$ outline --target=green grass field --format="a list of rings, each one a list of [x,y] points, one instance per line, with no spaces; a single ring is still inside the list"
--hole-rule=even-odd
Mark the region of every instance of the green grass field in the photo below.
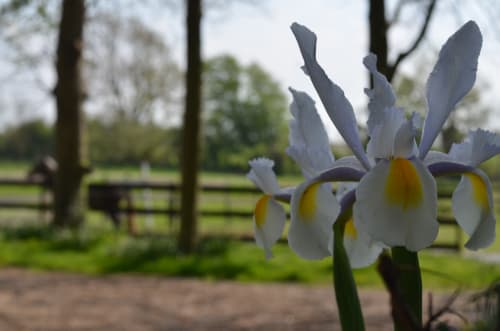
[[[52,231],[39,219],[40,215],[34,211],[12,211],[2,210],[0,217],[0,265],[49,270],[59,270],[97,274],[105,274],[119,272],[131,272],[172,276],[199,277],[211,279],[228,279],[240,281],[297,282],[312,284],[323,284],[331,282],[331,261],[327,259],[315,262],[301,260],[283,243],[274,248],[275,259],[266,262],[263,252],[251,242],[244,242],[226,239],[230,236],[252,234],[252,219],[238,219],[204,218],[200,220],[200,232],[203,236],[196,254],[192,256],[182,256],[177,253],[174,236],[178,226],[178,219],[155,215],[153,227],[149,227],[145,217],[138,218],[141,235],[132,237],[122,231],[116,232],[103,213],[88,212],[86,226],[78,232]],[[425,288],[431,289],[472,288],[484,287],[500,277],[500,264],[488,264],[464,255],[425,250],[420,254]],[[228,198],[223,196],[201,196],[201,208],[214,209],[230,206],[233,210],[251,210],[258,196],[250,194],[242,194]],[[141,179],[138,168],[114,168],[95,171],[88,180],[96,181],[114,179]],[[207,173],[202,175],[202,182],[239,185],[250,185],[243,174],[224,175]],[[359,286],[380,287],[381,283],[374,266],[354,272]],[[38,190],[15,187],[2,187],[0,191],[0,197],[29,197],[36,198]],[[25,164],[0,164],[0,177],[22,177],[27,169]],[[151,180],[173,181],[177,179],[177,173],[152,169]],[[454,240],[457,231],[441,227],[438,240],[442,242]],[[485,253],[500,255],[500,241],[498,239]],[[302,179],[295,177],[288,177],[283,180],[288,185],[297,184]],[[153,203],[156,207],[164,204],[168,197],[160,195]],[[453,181],[440,181],[441,186],[448,190],[453,190]],[[440,205],[440,213],[450,213],[449,201]],[[134,198],[140,205],[143,194],[139,191]],[[496,198],[500,198],[500,191],[495,184]]]
[[[25,267],[34,269],[57,270],[95,274],[105,274],[126,272],[186,277],[200,277],[206,279],[224,279],[248,282],[297,282],[309,284],[328,284],[331,280],[331,262],[328,258],[321,261],[307,261],[296,257],[285,244],[275,245],[273,259],[266,261],[263,252],[252,243],[229,240],[221,237],[207,237],[201,240],[197,252],[191,256],[182,256],[176,251],[175,240],[169,236],[146,236],[132,237],[125,234],[90,226],[78,233],[53,231],[43,226],[28,226],[24,226],[4,228],[0,236],[0,265]],[[483,263],[454,254],[448,254],[429,251],[425,251],[420,254],[425,289],[483,288],[500,276],[500,265]],[[359,285],[365,287],[380,287],[381,283],[374,266],[355,271],[355,277]]]

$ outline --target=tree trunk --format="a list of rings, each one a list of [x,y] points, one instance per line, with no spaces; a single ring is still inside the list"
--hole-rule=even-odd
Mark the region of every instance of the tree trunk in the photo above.
[[[385,14],[385,0],[369,0],[369,51],[377,56],[377,67],[380,72],[385,75],[390,82],[393,76],[389,77],[388,51],[387,32],[388,27]]]
[[[58,42],[56,67],[57,75],[57,83],[55,89],[55,93],[57,109],[57,115],[55,131],[55,139],[56,147],[55,152],[58,165],[58,170],[56,174],[54,198],[54,226],[77,226],[83,222],[83,209],[81,200],[80,189],[83,176],[85,172],[82,163],[83,156],[82,137],[83,114],[82,109],[82,103],[84,94],[81,79],[81,62],[83,43],[83,30],[85,15],[85,0],[63,0]]]
[[[181,225],[179,237],[179,251],[186,253],[190,253],[194,250],[196,242],[198,212],[197,203],[198,181],[198,173],[200,149],[200,129],[201,107],[201,72],[202,68],[201,57],[201,32],[202,0],[187,0],[187,15],[186,19],[187,31],[187,63],[186,84],[185,107],[182,136],[183,137],[182,156],[181,219]]]
[[[370,39],[369,50],[377,56],[377,66],[379,71],[384,74],[389,82],[392,81],[400,63],[416,50],[422,41],[428,29],[429,24],[435,9],[437,0],[430,0],[424,13],[424,19],[421,25],[418,33],[408,49],[399,53],[396,59],[393,63],[389,63],[388,56],[388,45],[387,36],[390,26],[386,18],[385,7],[385,0],[369,0],[369,31]],[[407,3],[400,0],[396,15],[391,19],[391,24],[394,24],[401,9]]]

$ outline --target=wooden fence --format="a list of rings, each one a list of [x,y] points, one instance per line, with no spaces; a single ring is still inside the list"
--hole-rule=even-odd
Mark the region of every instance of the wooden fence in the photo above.
[[[106,199],[110,192],[118,192],[116,199],[121,200],[128,196],[132,203],[119,203],[115,206],[117,212],[121,214],[148,215],[165,215],[171,224],[176,221],[180,212],[179,207],[179,199],[180,185],[175,183],[164,183],[144,181],[109,181],[97,183],[88,183],[86,191],[89,209],[104,212],[108,211],[104,206],[92,205],[91,196],[95,199]],[[200,215],[205,218],[212,217],[223,218],[229,221],[235,219],[242,219],[251,220],[255,201],[260,191],[250,186],[210,185],[205,184],[200,186],[201,197],[211,197],[217,201],[215,208],[209,208],[202,205],[200,209]],[[51,208],[51,201],[47,200],[47,190],[40,182],[21,179],[0,179],[0,187],[7,186],[38,187],[39,193],[39,198],[0,198],[0,209],[25,209],[38,210],[42,214]],[[431,247],[460,251],[462,246],[462,231],[453,217],[440,215],[438,219],[441,225],[454,231],[453,239],[448,242],[437,242]],[[146,205],[137,196],[138,191],[148,191],[163,193],[164,202],[160,206]],[[439,200],[450,200],[451,193],[439,194]],[[247,202],[237,204],[244,197]]]

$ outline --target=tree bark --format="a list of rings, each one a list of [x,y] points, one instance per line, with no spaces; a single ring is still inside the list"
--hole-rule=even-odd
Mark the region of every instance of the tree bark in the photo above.
[[[187,63],[186,84],[185,107],[182,136],[183,140],[181,165],[182,169],[181,204],[181,225],[179,237],[179,250],[184,253],[191,253],[194,249],[196,244],[198,213],[197,195],[198,189],[198,174],[200,151],[200,129],[201,107],[201,76],[202,72],[201,51],[201,34],[202,0],[187,0],[187,13],[186,17],[187,35]]]
[[[85,18],[85,0],[63,0],[58,42],[56,67],[57,75],[57,83],[55,89],[57,112],[55,132],[55,151],[58,167],[56,175],[54,195],[54,226],[77,226],[83,222],[83,210],[80,191],[81,184],[85,169],[82,163],[83,157],[82,134],[83,118],[82,103],[84,96],[83,87],[81,79],[81,63],[83,43],[83,30]]]
[[[418,48],[426,33],[431,19],[434,12],[437,0],[430,0],[425,12],[424,20],[414,41],[406,51],[399,53],[394,63],[389,63],[388,56],[388,43],[387,36],[390,25],[386,19],[385,6],[385,0],[369,0],[369,34],[370,40],[369,47],[369,51],[377,56],[377,68],[386,78],[390,83],[393,79],[395,74],[401,62]],[[391,20],[391,24],[395,24],[401,10],[405,4],[402,0],[397,6],[395,17]]]
[[[377,56],[377,67],[380,72],[386,76],[389,81],[391,81],[387,75],[389,73],[388,56],[388,48],[387,35],[388,25],[385,14],[385,0],[369,0],[369,51]]]

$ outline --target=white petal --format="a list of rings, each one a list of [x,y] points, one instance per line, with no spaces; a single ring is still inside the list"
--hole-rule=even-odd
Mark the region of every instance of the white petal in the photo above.
[[[491,184],[487,176],[481,170],[477,170],[473,173],[468,173],[463,176],[452,197],[452,208],[457,222],[470,237],[465,246],[470,249],[475,250],[489,246],[495,240],[495,233],[496,223],[493,205],[492,191]]]
[[[319,148],[321,147],[330,152],[330,146],[328,136],[315,106],[315,104],[311,97],[304,92],[299,91],[289,88],[290,92],[292,93],[293,101],[290,107],[291,113],[294,118],[293,121],[298,124],[293,127],[293,132],[290,133],[291,138],[290,145],[297,145],[316,146]]]
[[[377,59],[376,55],[370,53],[370,54],[363,59],[363,63],[370,72],[373,79],[373,89],[365,89],[365,92],[369,98],[368,108],[369,110],[369,117],[367,122],[368,132],[370,137],[375,126],[383,121],[383,111],[387,108],[393,107],[396,99],[392,87],[384,75],[379,72],[376,67]]]
[[[272,257],[271,246],[281,237],[285,224],[286,218],[286,214],[282,206],[267,195],[265,195],[259,199],[256,206],[253,221],[256,244],[265,250],[266,256],[268,259]]]
[[[273,170],[274,163],[272,160],[265,158],[259,158],[248,161],[251,169],[247,175],[247,178],[251,180],[257,187],[267,194],[277,194],[280,190],[276,176]]]
[[[297,91],[290,89],[293,96],[293,101],[290,108],[294,118],[290,121],[290,147],[287,148],[287,152],[301,168],[305,177],[309,178],[313,177],[322,171],[332,166],[334,162],[334,158],[330,148],[328,137],[325,129],[315,107],[314,102],[306,93]]]
[[[426,167],[417,159],[410,160],[402,159],[382,160],[368,173],[361,180],[356,191],[356,201],[353,208],[355,227],[366,232],[373,240],[381,242],[389,246],[403,246],[412,251],[417,251],[430,245],[434,240],[438,232],[437,213],[437,202],[436,183]]]
[[[480,129],[474,131],[470,131],[466,139],[461,144],[453,144],[450,150],[449,155],[457,161],[476,167],[483,162],[500,153],[500,136],[492,132]]]
[[[343,241],[346,252],[349,258],[350,264],[352,268],[361,268],[372,264],[380,254],[383,248],[382,245],[376,243],[364,232],[362,232],[355,228],[351,219],[346,225],[346,229],[344,233],[344,239]]]
[[[394,145],[397,133],[401,127],[405,122],[405,114],[401,109],[395,108],[387,108],[382,111],[381,122],[374,126],[367,148],[367,155],[375,159],[380,158],[389,158],[393,156]]]
[[[415,140],[415,136],[416,130],[411,120],[407,120],[406,122],[402,124],[396,134],[394,143],[393,152],[392,154],[394,157],[409,158],[417,154],[417,149]]]
[[[370,165],[364,151],[358,134],[357,125],[352,106],[345,96],[341,88],[332,82],[318,63],[316,59],[316,35],[304,26],[294,23],[291,27],[299,46],[305,65],[306,70],[330,118],[343,138],[363,165],[368,169]]]
[[[476,78],[477,64],[482,42],[482,38],[481,33],[478,27],[473,21],[469,21],[453,35],[448,40],[440,51],[439,58],[427,82],[426,94],[428,107],[428,113],[425,120],[419,152],[420,159],[423,159],[431,147],[449,114],[455,106],[469,91],[472,87]]]
[[[310,182],[308,181],[300,185],[296,190],[292,196],[291,203],[291,221],[288,236],[289,245],[296,254],[306,259],[320,259],[330,255],[333,248],[329,246],[333,241],[333,225],[340,211],[340,207],[329,186],[319,183]]]

